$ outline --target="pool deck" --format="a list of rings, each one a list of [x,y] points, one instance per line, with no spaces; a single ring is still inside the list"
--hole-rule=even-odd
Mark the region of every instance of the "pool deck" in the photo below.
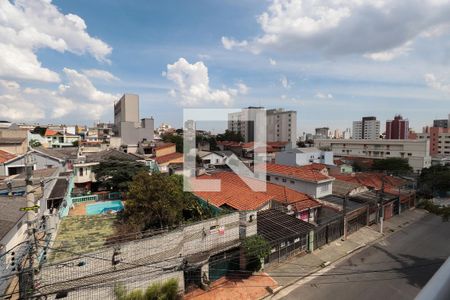
[[[69,216],[79,216],[86,215],[86,206],[90,204],[96,203],[96,201],[86,201],[88,202],[77,203],[73,206],[75,207],[69,210]]]
[[[90,204],[101,203],[99,202],[116,201],[120,201],[118,200],[106,200],[104,201],[90,201],[79,203],[74,204],[74,208],[71,208],[68,215],[71,216],[82,216],[87,215],[86,206]],[[122,203],[123,204],[124,204],[123,200]]]

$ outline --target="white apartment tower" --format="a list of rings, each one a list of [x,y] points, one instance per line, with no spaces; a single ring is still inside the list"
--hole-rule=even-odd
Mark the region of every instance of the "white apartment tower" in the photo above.
[[[280,108],[278,109],[272,109],[266,110],[266,122],[267,142],[286,141],[292,143],[296,142],[297,135],[296,131],[297,125],[297,116],[296,111],[286,111]],[[263,109],[263,107],[249,107],[239,112],[229,114],[228,119],[228,130],[238,133],[239,131],[243,137],[245,142],[249,142],[254,141],[254,121],[250,121],[255,119],[254,112],[259,109]]]
[[[380,135],[380,121],[375,119],[377,118],[375,117],[372,116],[368,117],[363,117],[361,121],[354,121],[353,124],[353,133],[352,138],[355,139],[378,139]]]

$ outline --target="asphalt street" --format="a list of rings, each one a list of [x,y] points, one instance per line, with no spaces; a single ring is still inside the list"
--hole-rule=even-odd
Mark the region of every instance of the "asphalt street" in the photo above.
[[[386,300],[393,299],[413,299],[432,276],[450,255],[450,222],[443,222],[440,218],[427,213],[423,218],[404,228],[394,233],[385,239],[342,261],[325,273],[318,275],[311,281],[301,284],[284,298],[286,299],[368,299]]]

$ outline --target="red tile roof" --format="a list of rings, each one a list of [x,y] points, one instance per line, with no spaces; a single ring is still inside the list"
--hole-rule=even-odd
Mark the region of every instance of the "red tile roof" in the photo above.
[[[218,207],[226,205],[238,210],[255,210],[260,208],[272,200],[285,204],[291,204],[295,210],[300,211],[306,209],[320,206],[320,203],[307,195],[285,187],[271,183],[267,183],[267,188],[266,192],[254,192],[237,174],[230,172],[219,172],[209,175],[202,175],[197,179],[221,179],[221,192],[194,192],[194,194],[203,199]],[[247,178],[249,181],[260,182],[259,180]]]
[[[175,146],[175,144],[173,143],[160,143],[162,144],[158,144],[155,148],[155,150],[159,150]]]
[[[16,157],[16,155],[10,153],[2,150],[0,150],[0,163],[3,163],[12,159]]]
[[[382,190],[383,181],[384,179],[384,188],[387,193],[390,189],[391,190],[398,193],[398,188],[404,185],[406,181],[400,178],[392,176],[388,176],[380,173],[366,173],[362,172],[360,173],[356,173],[352,175],[348,175],[340,174],[335,175],[336,179],[360,184],[377,190]]]
[[[57,131],[53,130],[47,128],[44,135],[47,136],[51,136],[59,134],[61,134]]]
[[[182,153],[174,152],[169,154],[157,157],[155,159],[158,164],[163,164],[169,162],[173,160],[178,159],[181,157],[183,157],[183,155]]]
[[[327,175],[326,169],[324,165],[325,170],[323,169],[321,164],[315,164],[303,166],[292,166],[276,164],[272,163],[268,163],[265,171],[269,174],[276,174],[305,181],[313,182],[317,182],[325,180],[333,180],[334,178]]]

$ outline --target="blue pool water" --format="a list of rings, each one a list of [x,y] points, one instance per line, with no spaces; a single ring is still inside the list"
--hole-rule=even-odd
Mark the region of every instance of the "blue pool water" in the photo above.
[[[123,207],[122,201],[118,200],[114,201],[109,201],[101,202],[93,204],[90,204],[86,206],[86,214],[89,215],[94,215],[106,213],[109,211],[112,211],[117,212],[123,210],[124,206]]]

